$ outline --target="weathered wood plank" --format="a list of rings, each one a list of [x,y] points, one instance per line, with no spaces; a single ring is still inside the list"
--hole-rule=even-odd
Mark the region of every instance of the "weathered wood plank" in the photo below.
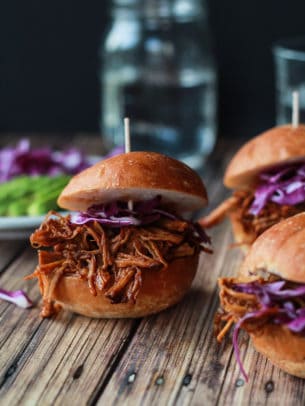
[[[127,345],[129,337],[138,321],[93,320],[61,311],[55,319],[41,321],[38,307],[28,310],[20,309],[10,304],[1,302],[1,318],[0,341],[1,346],[0,363],[0,400],[10,405],[31,404],[41,404],[45,405],[78,403],[80,394],[85,405],[107,377],[122,349]],[[33,271],[36,261],[36,257],[34,253],[28,250],[4,272],[0,280],[8,289],[27,288],[29,294],[37,303],[39,297],[38,288],[34,281],[24,281],[23,277]]]
[[[32,336],[37,329],[41,321],[38,317],[38,309],[25,310],[6,302],[0,301],[0,321],[1,325],[0,334],[0,378],[1,386],[14,369],[18,360],[19,356],[26,348],[29,340],[29,336]],[[33,301],[37,301],[39,296],[37,289],[33,290],[33,282],[26,282],[23,280],[24,276],[30,274],[33,270],[34,262],[28,261],[33,257],[29,251],[25,251],[20,257],[10,264],[6,271],[1,274],[0,281],[1,286],[9,290],[13,290],[22,289],[27,292]]]
[[[304,392],[305,384],[304,380],[289,375],[272,365],[266,358],[255,351],[250,342],[244,333],[244,339],[240,341],[241,343],[240,347],[245,369],[249,375],[249,379],[248,383],[245,382],[233,357],[230,366],[219,395],[219,404],[230,405],[243,405],[247,404],[256,405],[265,405],[269,404],[273,405],[278,403],[281,405],[304,405],[305,401],[305,394]],[[200,386],[196,387],[195,400],[200,396]],[[228,345],[226,351],[232,351]]]
[[[89,400],[94,394],[98,385],[102,384],[115,363],[116,359],[128,339],[133,321],[101,321],[88,319],[61,312],[55,320],[47,321],[42,335],[42,327],[38,331],[39,337],[31,342],[20,358],[21,366],[10,381],[8,387],[4,386],[0,392],[1,398],[11,405],[27,404],[62,405],[78,404],[81,396],[81,404],[87,404]]]

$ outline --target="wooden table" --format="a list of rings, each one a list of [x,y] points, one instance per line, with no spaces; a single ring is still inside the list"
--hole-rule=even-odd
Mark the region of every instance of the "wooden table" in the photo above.
[[[210,232],[215,250],[214,255],[203,255],[192,290],[180,304],[155,316],[134,320],[102,320],[90,319],[62,311],[55,318],[42,320],[39,316],[39,305],[40,295],[35,281],[24,281],[23,277],[31,273],[36,265],[36,254],[27,240],[0,241],[0,286],[7,289],[24,289],[37,305],[31,309],[23,310],[5,302],[0,302],[0,405],[6,405],[133,405],[271,405],[304,405],[305,400],[304,381],[287,375],[271,365],[265,358],[254,351],[246,335],[241,335],[241,353],[245,368],[250,374],[249,384],[244,382],[234,357],[230,337],[221,345],[216,344],[213,334],[213,318],[218,305],[216,281],[219,276],[233,274],[241,259],[241,253],[236,249],[228,249],[232,239],[230,225],[226,222]],[[236,144],[223,140],[218,146],[203,175],[209,192],[211,207],[215,206],[226,194],[221,182],[221,177],[229,157],[236,148]],[[98,152],[99,140],[93,137],[77,136],[69,140],[85,147],[89,151]]]

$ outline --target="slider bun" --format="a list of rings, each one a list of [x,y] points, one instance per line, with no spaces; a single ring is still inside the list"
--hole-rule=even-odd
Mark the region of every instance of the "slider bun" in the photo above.
[[[159,312],[179,302],[190,288],[197,269],[199,255],[195,255],[191,257],[179,258],[171,262],[166,270],[157,271],[149,270],[142,270],[142,286],[140,290],[135,303],[128,303],[112,304],[109,299],[104,296],[104,293],[98,292],[97,296],[93,296],[89,289],[87,281],[71,276],[63,276],[55,286],[51,299],[66,309],[73,312],[90,317],[99,318],[135,318],[145,316]],[[48,286],[51,282],[53,276],[44,274],[42,276],[42,295],[48,290]]]
[[[290,374],[298,377],[305,378],[305,337],[299,334],[295,334],[288,330],[285,326],[268,323],[262,326],[258,331],[250,333],[252,340],[252,342],[257,351],[265,356],[276,366]]]
[[[256,181],[259,174],[263,171],[278,165],[305,160],[305,125],[300,125],[294,129],[291,125],[285,125],[283,126],[275,127],[255,137],[242,146],[230,162],[225,173],[224,179],[224,183],[227,187],[235,189],[246,189],[251,188]]]
[[[257,278],[261,271],[265,270],[280,277],[294,282],[305,283],[305,213],[301,213],[288,218],[274,225],[258,237],[252,245],[244,261],[241,266],[240,272],[240,276]]]
[[[58,199],[58,205],[64,209],[82,211],[95,204],[105,203],[118,200],[125,201],[131,200],[135,201],[151,199],[157,195],[161,195],[163,204],[168,204],[173,208],[179,211],[195,211],[207,205],[207,195],[205,187],[199,175],[186,165],[179,161],[164,155],[152,152],[129,152],[101,161],[73,177],[64,189]]]
[[[241,266],[239,273],[239,278],[245,282],[268,276],[268,273],[275,274],[284,279],[305,284],[305,213],[301,213],[280,222],[268,229],[255,240]],[[293,333],[283,325],[278,325],[270,323],[266,323],[257,330],[249,332],[255,349],[265,356],[276,366],[290,374],[298,377],[305,378],[305,337],[299,334]]]

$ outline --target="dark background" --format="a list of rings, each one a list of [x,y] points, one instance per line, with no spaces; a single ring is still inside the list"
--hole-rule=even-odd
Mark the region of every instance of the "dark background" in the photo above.
[[[99,66],[98,51],[108,20],[107,1],[99,0],[82,1],[62,0],[45,1],[37,0],[13,0],[0,2],[0,132],[15,131],[39,131],[43,132],[58,131],[98,131],[99,102]],[[249,137],[275,124],[273,61],[271,48],[274,41],[284,37],[305,35],[305,0],[233,0],[208,0],[211,30],[213,35],[219,76],[219,125],[220,135]]]

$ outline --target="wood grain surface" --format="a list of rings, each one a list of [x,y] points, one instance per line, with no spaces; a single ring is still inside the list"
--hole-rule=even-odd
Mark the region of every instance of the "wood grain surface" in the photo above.
[[[36,304],[34,308],[23,310],[1,300],[0,308],[0,405],[19,405],[194,405],[305,405],[304,381],[287,375],[271,365],[266,359],[254,351],[246,335],[240,335],[241,355],[250,377],[247,384],[241,376],[233,354],[230,336],[219,346],[215,340],[213,333],[213,318],[218,306],[216,281],[220,275],[233,275],[243,257],[239,250],[230,248],[232,237],[229,223],[225,222],[210,232],[214,248],[214,255],[202,255],[197,274],[192,289],[184,300],[174,307],[157,315],[137,320],[100,320],[90,319],[62,311],[54,319],[42,320],[39,316],[39,305],[40,295],[35,281],[24,281],[24,277],[33,271],[37,263],[36,255],[27,241],[0,241],[0,286],[7,289],[24,289]],[[237,145],[223,139],[203,173],[210,197],[210,208],[214,207],[228,192],[222,187],[221,176],[229,158]],[[96,147],[98,140],[84,141],[84,136],[77,136],[78,144]]]

